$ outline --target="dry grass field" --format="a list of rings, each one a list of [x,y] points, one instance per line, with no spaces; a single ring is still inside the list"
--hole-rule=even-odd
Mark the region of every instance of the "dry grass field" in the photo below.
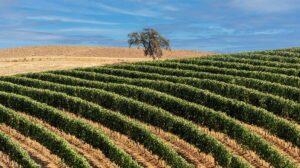
[[[81,46],[38,46],[34,47],[25,47],[5,49],[0,49],[0,75],[10,75],[22,73],[33,72],[37,72],[50,70],[63,69],[68,69],[78,67],[85,67],[102,65],[126,62],[135,62],[140,61],[151,60],[151,58],[143,56],[143,49],[133,49],[118,47],[103,47]],[[164,51],[164,55],[162,59],[171,58],[175,58],[198,57],[208,55],[213,53],[205,52],[201,52],[182,50],[176,50],[172,51]]]

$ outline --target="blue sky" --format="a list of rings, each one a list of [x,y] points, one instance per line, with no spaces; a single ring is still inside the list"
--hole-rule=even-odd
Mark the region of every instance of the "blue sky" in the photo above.
[[[171,40],[172,47],[178,49],[207,50],[221,52],[230,52],[279,48],[295,46],[300,46],[300,0],[181,0],[175,0],[171,1],[165,0],[109,0],[105,1],[95,0],[0,0],[0,48],[34,45],[95,45],[118,46],[127,46],[127,34],[133,31],[138,31],[145,27],[151,27],[155,28],[165,36]]]

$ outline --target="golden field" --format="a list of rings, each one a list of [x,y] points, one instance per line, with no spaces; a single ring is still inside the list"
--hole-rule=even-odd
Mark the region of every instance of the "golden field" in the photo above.
[[[106,47],[84,46],[35,46],[31,47],[25,47],[4,49],[0,49],[0,75],[10,75],[31,72],[37,72],[50,70],[65,69],[69,69],[79,67],[84,67],[95,66],[119,63],[129,62],[133,62],[151,60],[151,58],[143,56],[143,49],[119,47]],[[164,51],[164,55],[162,59],[184,58],[189,57],[199,57],[209,55],[213,53],[207,52],[203,52],[184,50],[174,50],[172,51]]]

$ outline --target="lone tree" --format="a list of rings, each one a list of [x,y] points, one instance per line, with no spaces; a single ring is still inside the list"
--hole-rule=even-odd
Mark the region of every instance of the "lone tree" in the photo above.
[[[170,50],[170,44],[169,40],[168,40],[163,37],[155,30],[151,28],[146,28],[141,32],[135,32],[128,34],[129,39],[128,41],[129,47],[133,46],[134,45],[138,47],[144,47],[144,55],[152,57],[153,59],[160,58],[163,54],[162,49],[165,49]]]

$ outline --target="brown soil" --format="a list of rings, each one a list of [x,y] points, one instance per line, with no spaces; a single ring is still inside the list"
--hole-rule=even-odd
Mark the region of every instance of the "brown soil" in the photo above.
[[[166,141],[170,142],[170,140],[173,140],[171,144],[170,145],[179,153],[185,158],[195,165],[199,167],[203,166],[203,164],[206,164],[205,167],[214,167],[216,166],[216,162],[214,160],[212,156],[208,156],[203,153],[201,153],[194,147],[184,141],[177,138],[172,137],[163,131],[162,130],[158,131],[155,131],[159,128],[151,128],[151,126],[148,126],[150,130]],[[270,167],[270,164],[265,161],[259,157],[256,153],[250,150],[245,149],[234,140],[229,138],[227,135],[217,132],[210,131],[206,128],[201,128],[201,130],[216,138],[218,140],[223,143],[234,153],[241,156],[242,157],[254,166],[263,167]],[[175,142],[174,139],[179,139]],[[198,152],[197,154],[192,152]],[[199,156],[195,157],[195,154]]]
[[[98,123],[82,118],[80,118],[81,119],[92,126],[101,130],[107,135],[108,135],[111,140],[120,148],[122,149],[130,155],[134,159],[140,164],[144,167],[150,167],[148,168],[154,167],[161,168],[168,167],[167,164],[156,155],[152,153],[148,150],[142,145],[135,142],[126,136],[110,129]],[[79,117],[72,113],[64,111],[64,113],[69,115],[70,117],[79,119],[79,118]]]
[[[293,161],[300,167],[300,149],[296,147],[292,144],[281,139],[277,137],[272,135],[262,128],[257,127],[252,125],[244,124],[247,128],[259,135],[267,141],[272,144],[282,153],[289,157]]]
[[[79,67],[85,67],[96,66],[126,62],[133,62],[151,60],[151,58],[143,56],[143,49],[115,47],[103,47],[81,46],[41,46],[37,47],[27,47],[4,49],[0,49],[0,75],[10,75],[22,73],[35,72],[45,71],[50,70],[65,69],[69,69]],[[175,50],[173,51],[164,51],[164,55],[162,59],[173,58],[199,57],[213,54],[209,52],[202,52],[183,50]]]
[[[11,160],[9,156],[0,151],[0,167],[3,168],[20,168],[22,167],[15,162],[16,161]]]
[[[198,168],[210,168],[219,167],[216,162],[214,158],[210,155],[200,152],[197,148],[183,140],[172,134],[164,131],[159,128],[153,126],[147,125],[147,128],[153,133],[162,139],[168,144],[174,148],[174,149],[186,159]]]
[[[60,159],[60,158],[55,155],[51,154],[51,153],[47,148],[43,146],[39,143],[19,133],[15,130],[10,127],[3,124],[0,125],[0,130],[11,137],[12,139],[20,144],[22,148],[24,148],[35,161],[43,167],[47,168],[51,168],[66,167]]]
[[[215,138],[227,147],[229,151],[230,151],[237,155],[242,157],[243,158],[253,166],[256,167],[264,168],[268,168],[272,166],[267,162],[262,159],[254,152],[250,150],[244,148],[240,145],[234,140],[230,138],[226,135],[222,133],[213,131],[201,126],[197,127],[202,131]]]
[[[20,113],[22,116],[27,118],[31,120],[32,122],[37,123],[43,126],[54,133],[63,138],[69,143],[71,147],[86,158],[93,167],[102,168],[117,168],[118,166],[112,162],[107,158],[105,156],[100,150],[94,148],[90,145],[77,138],[74,136],[65,133],[43,121],[34,117],[28,115],[24,113]]]
[[[173,148],[187,160],[198,168],[202,167],[209,168],[218,167],[217,163],[211,155],[208,155],[201,152],[195,147],[182,140],[176,136],[170,133],[168,133],[156,127],[150,125],[146,125],[136,120],[135,121],[140,123],[140,124],[145,126],[151,132],[163,140],[166,144],[171,146]],[[99,128],[105,132],[117,145],[128,153],[136,160],[145,167],[168,167],[166,163],[157,156],[148,151],[141,145],[135,143],[127,137],[114,131],[112,131],[105,127],[97,123],[89,121],[84,119],[85,121],[94,126]],[[78,117],[74,114],[66,111],[64,112],[73,117]],[[133,119],[128,117],[128,120],[135,120]]]

